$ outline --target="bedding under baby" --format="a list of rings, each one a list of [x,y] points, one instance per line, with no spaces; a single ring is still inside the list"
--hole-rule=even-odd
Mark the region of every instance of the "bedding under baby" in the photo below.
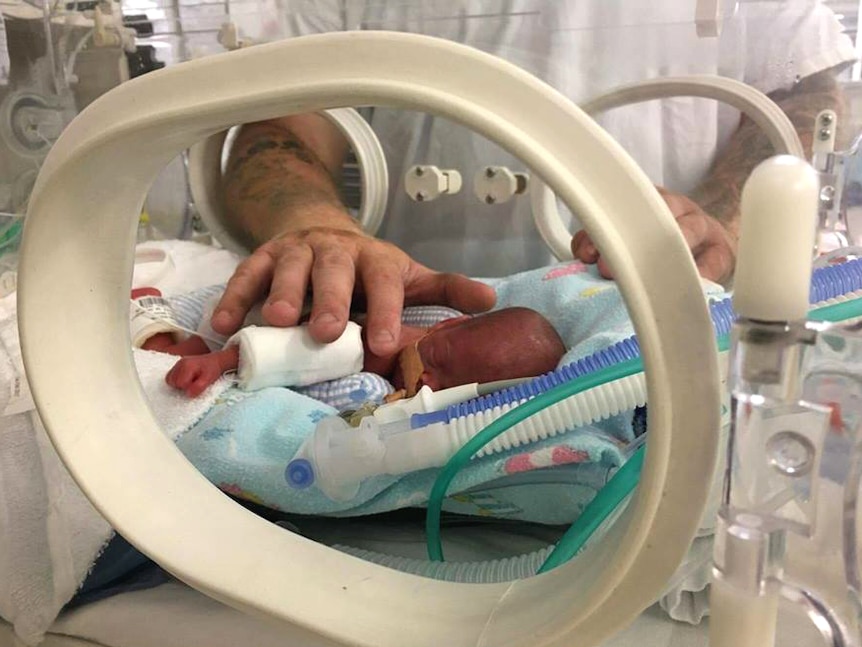
[[[433,469],[404,476],[370,479],[352,500],[334,503],[313,488],[293,491],[285,480],[284,469],[321,417],[381,398],[392,389],[380,376],[362,373],[297,391],[278,387],[245,393],[223,378],[199,399],[191,400],[167,387],[163,379],[176,357],[137,350],[133,351],[144,390],[163,429],[198,469],[226,492],[252,502],[259,501],[271,509],[301,513],[351,516],[424,504],[436,473]],[[643,428],[645,418],[642,411],[624,414],[595,426],[571,431],[551,440],[475,461],[454,482],[445,508],[452,512],[514,520],[537,520],[546,523],[569,523],[623,459],[625,449]],[[492,281],[498,292],[497,308],[519,305],[537,310],[552,322],[569,349],[561,364],[578,359],[632,335],[632,328],[616,286],[579,263],[570,263]],[[67,569],[54,569],[53,582],[32,577],[31,592],[9,607],[0,594],[4,617],[13,621],[20,635],[39,636],[74,590],[90,570],[88,593],[105,594],[98,584],[112,580],[110,567],[123,559],[122,540],[115,537],[111,545],[120,545],[83,571],[80,580],[58,584],[56,577]],[[84,560],[95,558],[111,530],[89,506],[84,516],[54,506],[56,516],[77,521],[75,545]],[[180,325],[195,330],[207,302],[222,289],[215,286],[168,298]],[[704,586],[699,567],[695,584],[690,575],[667,599],[673,616],[697,622],[703,610],[692,612],[690,590]],[[444,308],[408,309],[404,322],[424,327],[457,314]],[[22,532],[18,546],[7,555],[7,565],[33,549]],[[75,487],[54,455],[43,454],[43,464],[55,465],[68,491]],[[44,450],[51,447],[38,424],[31,430],[22,430],[21,438],[37,435]],[[9,352],[18,346],[13,310],[8,320]],[[143,582],[121,581],[121,589],[159,580],[149,572]],[[42,605],[37,601],[53,586],[53,603]],[[718,286],[706,285],[706,293],[720,295]],[[8,379],[0,370],[0,386],[8,388]],[[15,478],[20,470],[11,469],[6,475]],[[26,523],[7,527],[24,531]],[[33,569],[43,562],[34,556]],[[708,555],[697,562],[708,565]],[[8,441],[19,437],[7,432]]]
[[[356,516],[424,505],[438,471],[434,468],[400,476],[380,476],[365,480],[354,497],[346,501],[333,501],[316,488],[292,489],[286,479],[287,465],[320,420],[371,401],[377,405],[393,388],[380,375],[359,373],[335,380],[295,389],[267,388],[250,392],[231,387],[223,392],[203,418],[176,441],[180,450],[209,480],[232,495],[284,512],[333,516]],[[635,439],[635,423],[643,420],[632,410],[592,426],[575,429],[551,439],[472,461],[453,483],[445,511],[552,524],[571,523],[623,460],[626,446]],[[495,310],[517,305],[530,308],[545,316],[554,326],[569,349],[560,364],[566,364],[596,352],[632,335],[631,324],[615,283],[600,278],[593,269],[576,261],[490,281],[499,295]],[[182,326],[196,330],[208,303],[218,296],[219,288],[215,287],[171,300]],[[404,322],[429,324],[458,314],[447,309],[406,309]],[[721,289],[709,285],[706,292],[719,294]]]

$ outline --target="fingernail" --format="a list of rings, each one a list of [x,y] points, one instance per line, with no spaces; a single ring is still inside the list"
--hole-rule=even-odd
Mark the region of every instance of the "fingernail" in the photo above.
[[[335,315],[331,313],[323,313],[316,316],[312,322],[312,323],[317,324],[328,325],[337,324],[339,321]]]
[[[394,337],[393,333],[389,330],[383,329],[375,332],[373,339],[375,346],[386,345],[391,345],[394,341]]]
[[[280,318],[287,320],[294,316],[296,313],[295,307],[288,302],[283,300],[279,300],[268,304],[268,308],[271,314],[273,314]]]
[[[597,250],[595,246],[588,242],[585,248],[585,253],[588,255],[592,256],[597,254]]]

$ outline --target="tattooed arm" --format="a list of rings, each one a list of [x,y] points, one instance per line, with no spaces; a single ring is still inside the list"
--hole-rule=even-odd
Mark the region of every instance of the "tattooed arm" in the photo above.
[[[721,222],[734,236],[738,236],[739,210],[742,187],[750,173],[758,163],[774,154],[774,150],[766,137],[751,119],[743,116],[737,130],[727,145],[714,162],[708,178],[691,194],[692,199],[708,213]],[[782,109],[792,122],[802,142],[807,158],[810,158],[815,119],[818,113],[825,109],[833,109],[838,113],[840,121],[843,106],[841,92],[836,77],[837,69],[828,69],[802,79],[789,90],[777,91],[769,95]]]
[[[256,303],[265,299],[262,314],[269,325],[288,326],[299,323],[308,291],[312,296],[309,330],[314,339],[322,343],[333,341],[343,333],[350,316],[351,303],[357,294],[364,300],[367,316],[365,329],[369,350],[384,357],[397,351],[404,302],[447,305],[466,312],[481,312],[491,307],[496,297],[492,288],[462,276],[437,273],[419,264],[395,246],[368,236],[347,212],[339,196],[340,171],[348,144],[334,125],[320,115],[299,115],[244,126],[233,147],[224,182],[224,200],[230,231],[255,251],[238,267],[211,319],[213,328],[223,334],[232,334],[241,326],[248,311]]]
[[[660,192],[674,215],[691,249],[701,275],[714,281],[725,282],[733,275],[738,234],[741,191],[745,181],[755,166],[775,153],[768,139],[752,120],[743,116],[737,129],[722,151],[718,154],[706,179],[688,198],[660,188]],[[778,104],[793,123],[806,151],[806,155],[810,157],[815,117],[821,110],[831,108],[840,114],[842,106],[840,89],[836,80],[836,69],[828,69],[805,78],[788,90],[777,91],[768,95]],[[572,240],[573,255],[585,262],[598,263],[602,273],[609,277],[611,272],[585,232],[578,232]]]
[[[318,114],[307,114],[244,125],[234,143],[224,178],[224,203],[231,232],[251,250],[289,229],[315,225],[323,225],[355,231],[360,230],[342,204],[339,195],[340,172],[348,145],[346,139],[334,124]]]

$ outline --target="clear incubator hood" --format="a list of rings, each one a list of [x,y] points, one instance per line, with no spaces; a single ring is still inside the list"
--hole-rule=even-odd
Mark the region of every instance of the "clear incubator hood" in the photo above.
[[[714,520],[721,505],[750,505],[756,498],[721,493],[730,422],[727,347],[736,342],[751,354],[751,337],[726,338],[715,299],[704,299],[704,286],[674,214],[655,187],[689,197],[724,221],[736,238],[742,184],[756,164],[777,154],[779,170],[751,190],[791,195],[779,204],[811,218],[811,243],[800,233],[799,248],[813,247],[822,267],[856,257],[862,228],[858,223],[859,68],[856,47],[857,5],[801,1],[585,2],[550,0],[175,2],[130,0],[111,14],[103,4],[46,5],[34,20],[47,35],[81,22],[78,57],[108,46],[123,50],[124,74],[142,58],[163,70],[141,73],[84,106],[69,100],[56,134],[30,164],[39,177],[24,199],[5,208],[25,224],[5,257],[17,277],[21,343],[34,401],[57,452],[84,493],[116,531],[175,577],[218,601],[302,630],[310,645],[601,645],[676,584],[695,541],[739,526]],[[129,347],[128,302],[136,240],[186,237],[247,254],[226,223],[222,187],[231,147],[242,124],[307,112],[322,112],[345,134],[351,149],[343,168],[341,196],[367,231],[406,248],[416,260],[434,269],[494,278],[572,261],[570,237],[585,228],[612,270],[637,337],[601,369],[619,371],[589,383],[590,370],[556,378],[509,403],[465,437],[467,463],[489,425],[515,425],[496,442],[505,449],[536,443],[576,426],[579,414],[561,403],[598,397],[601,382],[618,380],[633,402],[610,410],[644,416],[646,434],[622,444],[627,462],[606,471],[602,484],[630,480],[615,496],[600,488],[592,504],[605,507],[567,556],[549,561],[553,548],[509,571],[509,561],[489,579],[440,576],[434,560],[381,560],[366,551],[333,548],[344,520],[309,522],[325,526],[315,541],[252,512],[207,480],[160,429],[142,391]],[[45,41],[46,58],[71,94],[86,78],[53,35]],[[308,485],[288,464],[322,472],[323,451],[310,440],[295,456],[285,456],[285,488]],[[719,541],[718,573],[753,567],[754,553],[730,548]],[[43,108],[26,105],[18,135],[48,132]],[[722,618],[745,617],[748,645],[764,636],[749,628],[765,618],[725,604]],[[410,467],[446,472],[461,446],[454,442],[450,452],[426,465],[409,452]],[[547,436],[526,433],[545,405],[558,429]],[[87,313],[87,317],[46,317],[47,307]],[[774,271],[786,257],[767,254],[760,272]],[[438,504],[462,493],[436,483]],[[841,571],[853,599],[856,564]],[[812,259],[803,255],[801,279],[807,289]],[[733,632],[718,632],[714,644],[736,644]],[[837,623],[834,635],[851,636],[858,628]],[[849,492],[855,473],[848,467],[839,478]],[[333,499],[356,490],[338,480]],[[564,544],[571,518],[551,537]],[[739,414],[734,423],[747,430],[753,423]],[[19,180],[0,171],[0,186]],[[39,96],[67,96],[48,86]],[[806,485],[784,484],[796,497]],[[771,235],[784,239],[777,216]]]

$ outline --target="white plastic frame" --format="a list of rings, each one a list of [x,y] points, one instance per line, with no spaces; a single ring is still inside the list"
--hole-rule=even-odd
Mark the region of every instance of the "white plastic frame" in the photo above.
[[[790,120],[776,103],[763,93],[747,84],[728,78],[705,75],[694,75],[682,77],[657,78],[618,87],[581,105],[582,110],[593,116],[608,110],[626,105],[657,99],[683,96],[713,99],[732,106],[753,120],[765,134],[775,150],[775,155],[786,154],[805,159],[805,152],[795,128]],[[559,260],[569,260],[573,258],[570,247],[571,233],[559,214],[555,194],[536,176],[531,189],[531,207],[536,226],[546,244]]]
[[[340,129],[356,155],[361,178],[361,203],[357,219],[365,231],[372,235],[376,234],[383,220],[388,202],[389,178],[385,154],[380,143],[370,125],[352,108],[339,108],[320,112]],[[222,200],[223,159],[233,142],[227,131],[222,131],[194,144],[189,150],[189,186],[194,203],[201,219],[215,239],[225,248],[244,256],[250,251],[226,228]]]
[[[451,42],[400,33],[351,32],[309,36],[199,60],[135,79],[97,100],[69,126],[45,162],[32,197],[22,248],[19,296],[20,327],[26,367],[38,408],[56,447],[77,483],[116,529],[173,574],[199,590],[234,607],[288,622],[344,644],[380,647],[508,645],[594,645],[615,632],[656,599],[688,549],[707,499],[718,448],[719,413],[718,366],[712,328],[694,264],[670,212],[644,175],[613,140],[567,99],[524,71],[492,56]],[[576,560],[542,577],[494,585],[460,585],[416,577],[367,563],[287,532],[238,506],[207,482],[162,434],[142,394],[131,356],[127,314],[137,216],[149,186],[160,169],[181,150],[235,123],[347,105],[381,105],[435,113],[469,126],[523,159],[578,213],[614,269],[640,339],[647,375],[651,437],[642,479],[633,503],[607,536]]]

